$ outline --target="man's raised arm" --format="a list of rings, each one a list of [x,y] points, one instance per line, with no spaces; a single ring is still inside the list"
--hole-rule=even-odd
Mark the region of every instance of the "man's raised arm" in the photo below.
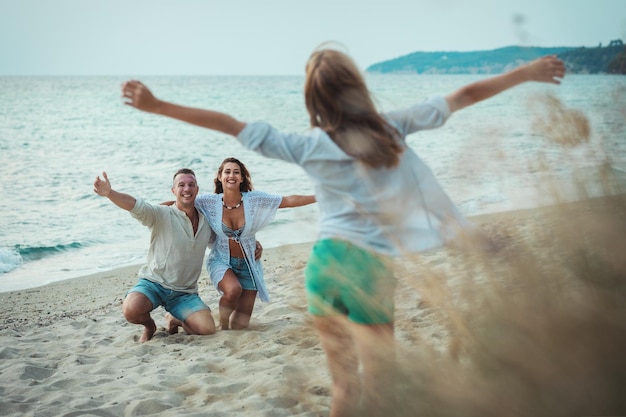
[[[94,192],[99,195],[107,198],[119,207],[125,210],[129,211],[133,209],[136,202],[135,198],[127,194],[121,193],[116,191],[111,188],[111,184],[106,173],[107,172],[102,172],[103,178],[102,180],[98,175],[94,183]]]

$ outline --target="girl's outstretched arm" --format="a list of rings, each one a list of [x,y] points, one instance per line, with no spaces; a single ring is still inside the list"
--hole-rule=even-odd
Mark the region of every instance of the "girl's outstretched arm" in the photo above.
[[[142,82],[135,80],[131,80],[122,84],[122,97],[125,99],[124,104],[146,112],[157,114],[172,118],[205,128],[222,132],[236,137],[246,125],[244,123],[226,114],[220,112],[183,106],[161,100],[155,97],[149,89]]]
[[[564,77],[565,71],[565,67],[562,61],[555,56],[550,55],[542,57],[503,74],[485,79],[465,86],[445,97],[452,112],[457,111],[498,94],[506,90],[525,82],[532,81],[560,84],[560,79]]]

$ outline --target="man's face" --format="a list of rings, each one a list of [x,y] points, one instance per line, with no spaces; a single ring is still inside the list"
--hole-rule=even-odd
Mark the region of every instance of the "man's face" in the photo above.
[[[174,179],[172,190],[173,193],[176,197],[176,204],[180,207],[193,207],[197,195],[199,191],[199,189],[197,185],[195,176],[190,174],[178,174]]]

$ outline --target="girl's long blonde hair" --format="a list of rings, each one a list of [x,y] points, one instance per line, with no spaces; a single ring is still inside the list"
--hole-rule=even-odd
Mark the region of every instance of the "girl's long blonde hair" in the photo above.
[[[318,127],[325,131],[342,150],[370,167],[376,168],[396,166],[403,149],[398,133],[379,113],[374,104],[361,73],[350,57],[341,51],[326,48],[322,46],[312,53],[306,65],[306,77],[304,90],[306,106],[310,116],[311,127]]]

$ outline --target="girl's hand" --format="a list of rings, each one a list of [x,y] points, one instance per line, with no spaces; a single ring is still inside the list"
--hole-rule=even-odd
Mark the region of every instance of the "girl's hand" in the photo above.
[[[555,84],[560,84],[560,80],[565,76],[565,65],[560,59],[553,55],[549,55],[537,59],[526,65],[526,70],[531,81],[544,82]]]
[[[136,80],[130,80],[122,84],[122,97],[125,99],[123,104],[128,105],[143,111],[150,112],[156,112],[160,102],[144,84]]]

